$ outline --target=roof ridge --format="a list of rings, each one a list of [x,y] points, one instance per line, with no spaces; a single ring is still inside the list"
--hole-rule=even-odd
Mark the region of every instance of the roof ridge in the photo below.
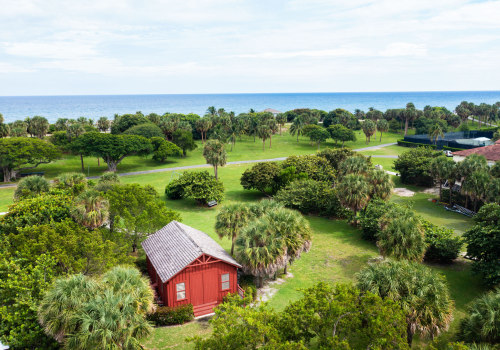
[[[194,245],[198,250],[200,253],[204,253],[203,249],[196,243],[193,239],[180,224],[185,225],[175,220],[173,220],[173,222],[182,232]]]

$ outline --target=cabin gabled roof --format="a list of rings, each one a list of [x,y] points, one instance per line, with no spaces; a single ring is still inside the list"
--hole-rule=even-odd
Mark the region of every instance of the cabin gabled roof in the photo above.
[[[205,254],[221,260],[237,267],[241,267],[219,244],[205,233],[174,220],[167,225],[148,237],[142,244],[142,246],[147,256],[163,283],[169,280],[200,256]]]

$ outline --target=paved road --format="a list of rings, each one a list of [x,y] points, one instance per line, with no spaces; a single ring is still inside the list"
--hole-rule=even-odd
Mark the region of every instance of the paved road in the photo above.
[[[175,167],[164,168],[148,170],[140,171],[128,172],[120,173],[117,175],[122,176],[139,175],[171,171],[178,171],[201,168],[210,167],[212,166],[209,164],[203,164],[199,165],[195,165]],[[264,162],[279,161],[283,161],[288,157],[281,157],[279,158],[266,159],[254,160],[247,160],[239,161],[227,162],[227,165],[233,165],[253,163]],[[398,143],[388,143],[379,145],[356,149],[353,151],[366,151],[375,150],[380,148],[395,145]],[[397,158],[397,156],[389,155],[372,155],[372,158]],[[0,188],[16,187],[16,184],[7,184],[5,185],[0,185]],[[87,179],[96,179],[100,176],[92,176]]]

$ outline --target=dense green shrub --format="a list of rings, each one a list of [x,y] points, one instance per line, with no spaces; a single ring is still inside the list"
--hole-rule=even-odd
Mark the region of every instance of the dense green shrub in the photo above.
[[[152,137],[150,140],[153,146],[154,151],[153,152],[153,160],[160,162],[165,162],[168,157],[175,156],[182,156],[182,149],[175,144],[169,141],[167,141],[162,137]]]
[[[146,123],[144,124],[136,125],[130,128],[123,132],[123,134],[134,135],[142,136],[149,139],[153,137],[163,137],[163,134],[161,129],[156,125],[152,123]]]
[[[277,190],[277,183],[279,174],[281,170],[279,165],[275,162],[262,162],[258,163],[250,168],[246,169],[242,175],[240,182],[244,189],[250,190],[254,189],[269,195],[274,194]]]
[[[166,306],[158,307],[152,314],[148,315],[148,320],[152,322],[157,326],[163,326],[178,325],[183,324],[190,321],[194,319],[193,306],[192,304],[186,304],[175,307],[168,307]]]
[[[402,139],[401,139],[397,141],[397,142],[399,146],[408,147],[410,148],[425,147],[433,149],[436,149],[437,146],[432,144],[417,143],[413,142],[405,141]]]
[[[135,113],[137,114],[132,114],[116,115],[111,127],[111,134],[120,134],[134,126],[142,124],[147,124],[151,122],[140,113]]]
[[[357,155],[356,152],[348,148],[337,148],[335,149],[331,148],[327,148],[315,154],[318,156],[325,158],[329,162],[330,166],[336,170],[338,170],[339,164],[346,159]]]
[[[329,162],[326,158],[315,155],[303,155],[301,156],[290,156],[282,163],[282,167],[285,168],[293,166],[298,173],[306,173],[309,179],[320,181],[334,182],[335,178],[335,169],[331,166]]]
[[[399,172],[403,183],[430,187],[434,184],[433,178],[430,174],[431,160],[436,157],[442,155],[442,153],[434,151],[427,147],[417,147],[409,150],[398,156],[398,158],[394,163],[394,168]]]
[[[48,223],[52,221],[59,222],[70,216],[71,197],[64,195],[42,194],[34,198],[30,198],[19,201],[9,207],[9,212],[0,219],[0,232],[5,233],[15,233],[20,228],[27,226],[39,225]]]
[[[331,217],[345,217],[346,211],[341,205],[335,191],[329,183],[313,180],[301,180],[292,182],[278,191],[274,198],[277,202],[281,203],[287,207],[298,210],[305,214],[314,214]]]
[[[490,286],[494,286],[500,284],[500,261],[499,257],[500,247],[500,205],[496,203],[491,203],[483,206],[474,217],[475,225],[463,235],[467,248],[467,255],[476,261],[474,261],[473,269],[482,275],[484,283]]]
[[[173,180],[166,186],[165,193],[169,199],[191,198],[203,204],[205,204],[213,200],[220,202],[224,199],[224,188],[222,182],[216,179],[205,170],[206,171],[190,172],[185,172],[178,178]]]
[[[19,200],[25,198],[35,197],[42,193],[48,192],[50,188],[50,182],[43,177],[39,176],[29,176],[20,180],[16,189],[14,193],[14,199]]]
[[[367,240],[372,241],[376,241],[376,236],[380,231],[380,225],[379,221],[382,216],[390,209],[395,206],[395,204],[386,202],[380,199],[375,199],[370,201],[365,210],[361,212],[360,219],[360,224],[362,231],[362,237]]]
[[[460,237],[453,237],[453,230],[442,227],[439,227],[426,220],[420,220],[425,232],[425,240],[428,246],[424,258],[426,261],[430,261],[442,263],[450,263],[458,257],[463,244]]]

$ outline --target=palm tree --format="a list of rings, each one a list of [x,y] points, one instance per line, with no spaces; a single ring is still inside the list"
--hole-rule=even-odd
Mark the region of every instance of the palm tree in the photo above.
[[[388,173],[382,170],[375,169],[369,172],[367,177],[368,181],[371,186],[371,190],[370,197],[373,198],[388,199],[393,189],[394,185]]]
[[[490,183],[488,187],[487,196],[487,200],[492,203],[499,203],[500,201],[500,178],[492,178]]]
[[[382,136],[383,132],[387,132],[389,129],[389,123],[384,119],[379,119],[377,123],[377,129],[379,130],[380,134],[380,143],[382,139]]]
[[[356,224],[357,212],[361,209],[365,207],[368,202],[370,198],[370,187],[366,179],[363,175],[353,174],[348,174],[337,184],[336,188],[340,202],[345,206],[349,208],[354,212],[353,223]]]
[[[287,247],[282,237],[276,235],[273,229],[266,221],[259,219],[244,228],[236,241],[236,257],[242,266],[245,273],[253,275],[257,278],[257,284],[259,288],[263,286],[263,278],[272,276],[279,270],[285,267],[288,261]]]
[[[435,146],[439,137],[444,137],[444,134],[441,125],[437,123],[436,123],[430,127],[429,132],[429,138],[434,141]]]
[[[52,287],[46,294],[39,306],[38,311],[38,318],[46,333],[51,336],[59,342],[63,341],[66,335],[70,334],[76,331],[77,326],[73,321],[74,311],[80,309],[87,300],[95,296],[99,287],[95,281],[84,275],[80,274],[56,280]]]
[[[462,182],[461,189],[466,195],[466,199],[465,206],[468,207],[467,183],[468,179],[474,172],[488,169],[486,158],[483,156],[475,154],[470,154],[472,155],[467,156],[463,161],[459,163],[458,168],[458,172],[461,178]]]
[[[218,179],[218,167],[226,165],[226,158],[227,154],[224,148],[224,144],[218,140],[209,140],[205,145],[203,151],[203,155],[208,164],[211,164],[214,168],[215,179]]]
[[[211,106],[207,108],[206,114],[210,116],[215,116],[217,115],[217,111],[215,107],[213,106]]]
[[[258,137],[262,139],[263,145],[263,150],[265,150],[265,141],[269,138],[271,134],[271,130],[267,124],[261,124],[263,125],[259,125],[257,129],[257,133]]]
[[[241,204],[230,204],[232,205],[227,205],[221,208],[216,218],[215,229],[216,232],[221,239],[225,237],[230,238],[232,242],[231,247],[231,256],[234,252],[235,241],[243,227],[245,227],[252,216],[250,209],[248,206]]]
[[[299,137],[302,133],[303,128],[305,125],[304,118],[300,115],[295,118],[294,119],[291,126],[289,130],[291,135],[297,135],[297,142],[299,142]]]
[[[481,296],[475,299],[467,308],[466,316],[462,319],[458,336],[460,340],[462,340],[468,343],[486,343],[495,344],[500,343],[500,289],[497,289]]]
[[[406,108],[402,114],[402,116],[405,122],[404,135],[405,136],[407,136],[409,122],[413,120],[417,117],[418,113],[413,103],[409,102],[408,104],[407,102]]]
[[[270,145],[269,148],[271,148],[272,144],[272,135],[274,135],[278,130],[278,125],[275,119],[273,118],[274,119],[269,119],[266,124],[268,125],[270,132],[269,137],[270,141]]]
[[[149,284],[149,280],[140,273],[140,271],[134,268],[123,266],[117,266],[104,274],[101,278],[101,283],[111,290],[112,290],[114,294],[133,297],[133,305],[137,313],[144,314],[144,315],[150,313],[154,310],[154,293]]]
[[[367,161],[367,159],[362,156],[351,156],[347,158],[340,163],[338,168],[338,172],[339,178],[341,178],[349,174],[358,174],[363,175],[367,173],[369,169],[369,164]]]
[[[272,230],[279,237],[285,242],[288,262],[292,264],[294,260],[298,259],[303,251],[309,251],[311,244],[311,239],[312,233],[308,221],[297,211],[286,208],[279,208],[269,211],[263,218],[263,220]],[[287,271],[287,265],[285,265],[284,272],[286,275]]]
[[[370,137],[376,132],[376,123],[371,120],[365,120],[362,124],[362,129],[366,137],[366,143],[367,145],[370,141]]]
[[[364,291],[369,291],[384,298],[389,298],[400,304],[406,316],[407,326],[407,338],[410,348],[415,333],[432,338],[447,330],[452,319],[453,307],[453,302],[450,297],[448,287],[444,276],[419,263],[404,261],[387,261],[370,265],[357,274],[358,287]]]
[[[445,156],[440,156],[432,159],[430,168],[431,174],[434,178],[439,184],[439,198],[442,202],[442,187],[443,183],[447,180],[450,175],[451,168],[451,164],[455,164],[454,161]],[[451,186],[450,189],[451,192]]]
[[[453,161],[442,164],[444,165],[443,166],[443,172],[446,176],[446,181],[448,182],[449,190],[449,205],[452,206],[453,204],[453,199],[452,194],[455,183],[458,176],[458,164]]]
[[[488,186],[490,182],[490,178],[489,173],[485,170],[480,170],[472,173],[464,184],[464,190],[471,196],[474,201],[474,211],[477,211],[477,205],[480,199],[484,199],[487,193]]]
[[[25,198],[31,197],[35,197],[43,193],[48,192],[50,188],[50,184],[48,180],[43,177],[39,176],[29,176],[20,180],[16,189],[14,193],[14,200],[19,200]]]
[[[279,127],[280,137],[282,134],[282,128],[285,124],[287,122],[287,118],[285,114],[284,114],[281,113],[276,116],[276,122],[278,123]]]
[[[98,191],[91,189],[93,190],[87,190],[75,198],[73,207],[71,210],[71,214],[75,221],[84,226],[92,230],[102,226],[107,222],[109,215],[109,203],[106,199],[102,197]]]
[[[386,257],[391,256],[399,260],[403,260],[422,261],[424,255],[427,247],[425,240],[424,232],[419,219],[415,212],[407,208],[401,206],[397,206],[392,208],[380,218],[379,223],[381,229],[377,235],[377,245],[382,256]]]

